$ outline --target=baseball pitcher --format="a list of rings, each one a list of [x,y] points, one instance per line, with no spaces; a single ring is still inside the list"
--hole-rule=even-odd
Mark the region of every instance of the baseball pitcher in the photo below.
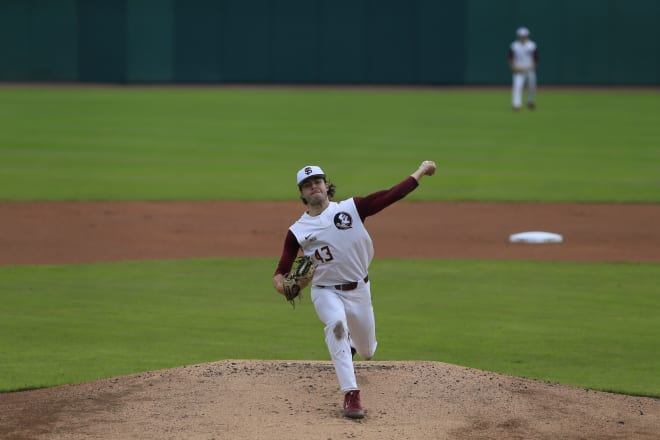
[[[436,166],[433,161],[424,161],[413,173],[391,188],[379,191],[363,197],[352,197],[339,202],[331,201],[335,192],[335,185],[327,181],[325,172],[318,166],[306,166],[298,171],[296,180],[300,196],[307,209],[289,229],[285,238],[282,254],[273,278],[273,284],[276,290],[291,301],[309,282],[291,273],[302,272],[295,263],[300,250],[304,256],[311,257],[315,267],[311,276],[311,299],[319,319],[324,323],[325,342],[332,360],[341,390],[344,394],[344,416],[350,418],[364,418],[352,357],[357,354],[367,361],[373,357],[377,345],[368,269],[374,254],[372,240],[365,226],[366,219],[403,198],[417,187],[420,178],[435,174]]]

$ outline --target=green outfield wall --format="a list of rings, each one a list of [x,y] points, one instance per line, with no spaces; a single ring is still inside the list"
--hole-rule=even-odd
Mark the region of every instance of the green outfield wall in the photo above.
[[[66,81],[132,83],[264,83],[457,85],[507,84],[511,81],[506,56],[517,26],[526,25],[540,48],[539,81],[545,84],[659,85],[660,77],[660,0],[228,0],[0,0],[0,81]]]

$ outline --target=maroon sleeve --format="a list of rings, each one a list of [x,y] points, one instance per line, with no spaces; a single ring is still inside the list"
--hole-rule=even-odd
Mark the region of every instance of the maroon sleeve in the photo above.
[[[403,198],[415,189],[419,184],[415,177],[410,176],[398,184],[387,190],[383,190],[375,192],[365,197],[354,197],[355,204],[360,217],[363,221],[367,217],[376,214],[388,206]]]
[[[539,57],[538,56],[538,50],[537,48],[534,52],[533,57],[534,55],[534,60],[535,64],[538,64]]]
[[[283,250],[276,270],[274,275],[279,274],[285,274],[289,272],[292,266],[293,262],[297,256],[300,246],[294,234],[289,229],[284,242]]]

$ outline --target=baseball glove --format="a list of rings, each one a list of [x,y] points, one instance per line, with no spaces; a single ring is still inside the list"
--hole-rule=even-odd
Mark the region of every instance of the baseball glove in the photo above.
[[[301,291],[311,283],[316,267],[313,262],[312,257],[304,255],[296,258],[290,272],[284,276],[283,284],[286,298],[292,305],[295,309],[295,298],[301,298]]]

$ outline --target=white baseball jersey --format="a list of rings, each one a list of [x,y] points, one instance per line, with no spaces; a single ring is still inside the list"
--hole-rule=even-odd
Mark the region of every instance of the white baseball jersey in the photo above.
[[[316,262],[317,266],[313,281],[315,285],[333,285],[362,280],[368,273],[368,268],[373,258],[373,242],[360,217],[353,198],[338,202],[330,202],[329,206],[319,216],[314,216],[304,213],[297,222],[290,227],[290,231],[294,234],[305,255],[310,255]]]
[[[524,43],[518,40],[511,43],[510,48],[511,49],[513,66],[519,69],[528,69],[533,68],[535,63],[534,54],[537,48],[536,44],[530,40],[526,40]]]

